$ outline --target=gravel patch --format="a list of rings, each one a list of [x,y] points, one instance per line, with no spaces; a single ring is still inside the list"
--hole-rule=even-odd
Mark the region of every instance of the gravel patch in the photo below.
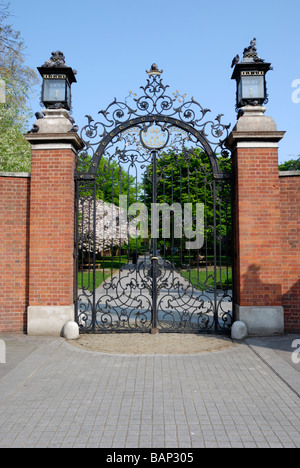
[[[143,333],[129,334],[124,333],[120,334],[92,334],[80,335],[79,340],[67,341],[75,346],[86,350],[112,354],[187,354],[210,353],[224,350],[239,345],[227,337],[212,335],[178,334],[172,333],[168,334],[164,333],[160,334],[147,334]]]

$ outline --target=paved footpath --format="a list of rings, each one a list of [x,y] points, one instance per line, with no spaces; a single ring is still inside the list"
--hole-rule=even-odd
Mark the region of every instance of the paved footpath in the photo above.
[[[291,361],[292,341],[300,336],[291,335],[275,338],[256,338],[221,351],[199,354],[175,355],[148,355],[106,354],[78,348],[61,338],[16,336],[0,336],[7,344],[7,364],[0,364],[0,447],[62,447],[145,448],[258,447],[300,447],[300,365]]]

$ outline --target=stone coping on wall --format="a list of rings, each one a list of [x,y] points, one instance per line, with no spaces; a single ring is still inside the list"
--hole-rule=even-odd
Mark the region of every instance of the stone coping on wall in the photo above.
[[[27,178],[31,177],[31,173],[23,172],[0,172],[0,177],[14,177],[23,178]]]
[[[296,170],[298,171],[279,171],[279,177],[285,177],[296,176],[300,176],[300,170]]]
[[[285,133],[284,131],[239,131],[233,130],[229,135],[225,141],[225,146],[233,151],[237,144],[244,143],[245,147],[249,148],[267,147],[269,146],[274,147],[274,143],[278,144],[280,140],[284,137]]]

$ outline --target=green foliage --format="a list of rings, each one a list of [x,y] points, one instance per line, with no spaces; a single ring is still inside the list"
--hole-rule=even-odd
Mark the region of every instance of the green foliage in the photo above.
[[[129,205],[137,201],[140,191],[140,184],[136,181],[135,177],[131,175],[114,159],[109,159],[102,156],[98,167],[97,178],[98,187],[97,198],[105,201],[109,203],[113,203],[117,206],[119,206],[119,195],[127,195]]]
[[[25,47],[23,42],[20,38],[20,33],[14,30],[7,22],[9,15],[8,5],[0,3],[0,78],[4,95],[0,107],[0,171],[21,171],[30,172],[30,159],[31,155],[30,148],[23,135],[28,129],[28,121],[32,115],[27,103],[30,93],[31,95],[33,85],[37,82],[37,75],[33,70],[25,65],[24,51]]]
[[[123,245],[122,248],[125,249],[129,250],[129,252],[142,252],[143,245],[143,241],[141,237],[136,237],[138,238],[130,238],[128,242]]]
[[[96,179],[97,185],[97,191],[96,198],[104,201],[108,203],[112,203],[119,207],[119,195],[127,195],[129,205],[135,202],[139,199],[141,187],[141,184],[137,182],[136,178],[130,174],[113,158],[102,156],[97,169]],[[83,151],[79,156],[77,171],[80,173],[87,173],[92,162],[91,156],[87,151]],[[93,190],[93,184],[89,187],[86,183],[86,191],[81,191],[81,195],[92,196]]]
[[[93,291],[93,280],[95,279],[95,289],[99,287],[105,280],[109,278],[123,265],[127,263],[127,256],[122,256],[120,257],[102,257],[100,263],[98,260],[96,263],[95,278],[94,277],[94,273],[93,268],[90,264],[90,269],[88,268],[84,269],[84,265],[81,265],[78,274],[78,288]]]
[[[228,221],[231,215],[230,192],[230,187],[228,183],[220,182],[214,183],[211,164],[206,153],[197,148],[193,150],[178,154],[171,152],[160,155],[157,162],[157,176],[159,181],[157,185],[157,203],[166,203],[170,206],[174,203],[179,203],[183,209],[185,203],[193,203],[193,229],[195,232],[196,212],[196,203],[203,203],[205,207],[205,236],[208,241],[209,247],[212,248],[213,244],[214,204],[215,202],[217,217],[216,221],[217,227],[217,235],[230,235],[228,228],[230,224]],[[148,172],[144,177],[144,193],[141,197],[151,213],[152,191],[152,167],[149,167]],[[218,157],[218,165],[222,167],[222,171],[230,173],[231,169],[231,160],[226,155]],[[164,239],[164,245],[168,248],[175,245],[180,245],[180,241],[175,239]]]
[[[30,146],[25,139],[23,134],[26,126],[26,119],[22,116],[17,108],[9,103],[0,106],[0,171],[17,172],[30,172],[31,152]]]
[[[181,271],[182,276],[186,278],[195,288],[199,287],[201,288],[214,287],[215,281],[213,267],[207,269],[205,268],[197,268],[186,270]],[[217,267],[216,272],[216,282],[224,286],[228,287],[232,287],[232,267],[227,268],[223,268]]]
[[[299,155],[298,159],[293,159],[286,161],[283,163],[279,164],[279,170],[282,171],[293,171],[300,170],[300,157]]]

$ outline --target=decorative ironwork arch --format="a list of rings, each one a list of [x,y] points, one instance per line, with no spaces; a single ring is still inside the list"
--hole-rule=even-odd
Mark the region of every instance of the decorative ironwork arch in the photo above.
[[[85,144],[85,148],[81,155],[81,163],[85,164],[85,168],[81,173],[82,177],[86,174],[92,176],[96,174],[99,163],[102,156],[112,143],[117,141],[123,133],[137,126],[143,131],[147,131],[152,124],[159,124],[162,132],[168,132],[169,127],[175,127],[188,133],[190,139],[194,138],[194,143],[199,143],[208,156],[212,167],[213,174],[216,179],[230,177],[221,170],[218,164],[217,154],[228,154],[228,150],[224,147],[224,143],[229,133],[230,124],[226,125],[221,122],[223,114],[219,114],[215,120],[204,121],[204,117],[211,111],[201,106],[193,97],[186,101],[186,94],[180,95],[179,91],[174,92],[172,98],[165,93],[169,85],[163,85],[161,77],[162,71],[158,70],[157,65],[153,63],[151,70],[147,72],[149,76],[146,86],[141,88],[145,93],[139,97],[130,91],[124,102],[119,101],[115,98],[113,102],[109,104],[105,110],[98,111],[103,118],[96,122],[91,116],[87,114],[88,123],[81,131],[81,137]],[[84,157],[89,150],[92,153],[86,161]],[[135,107],[128,103],[130,98]],[[179,105],[175,107],[177,101]]]

